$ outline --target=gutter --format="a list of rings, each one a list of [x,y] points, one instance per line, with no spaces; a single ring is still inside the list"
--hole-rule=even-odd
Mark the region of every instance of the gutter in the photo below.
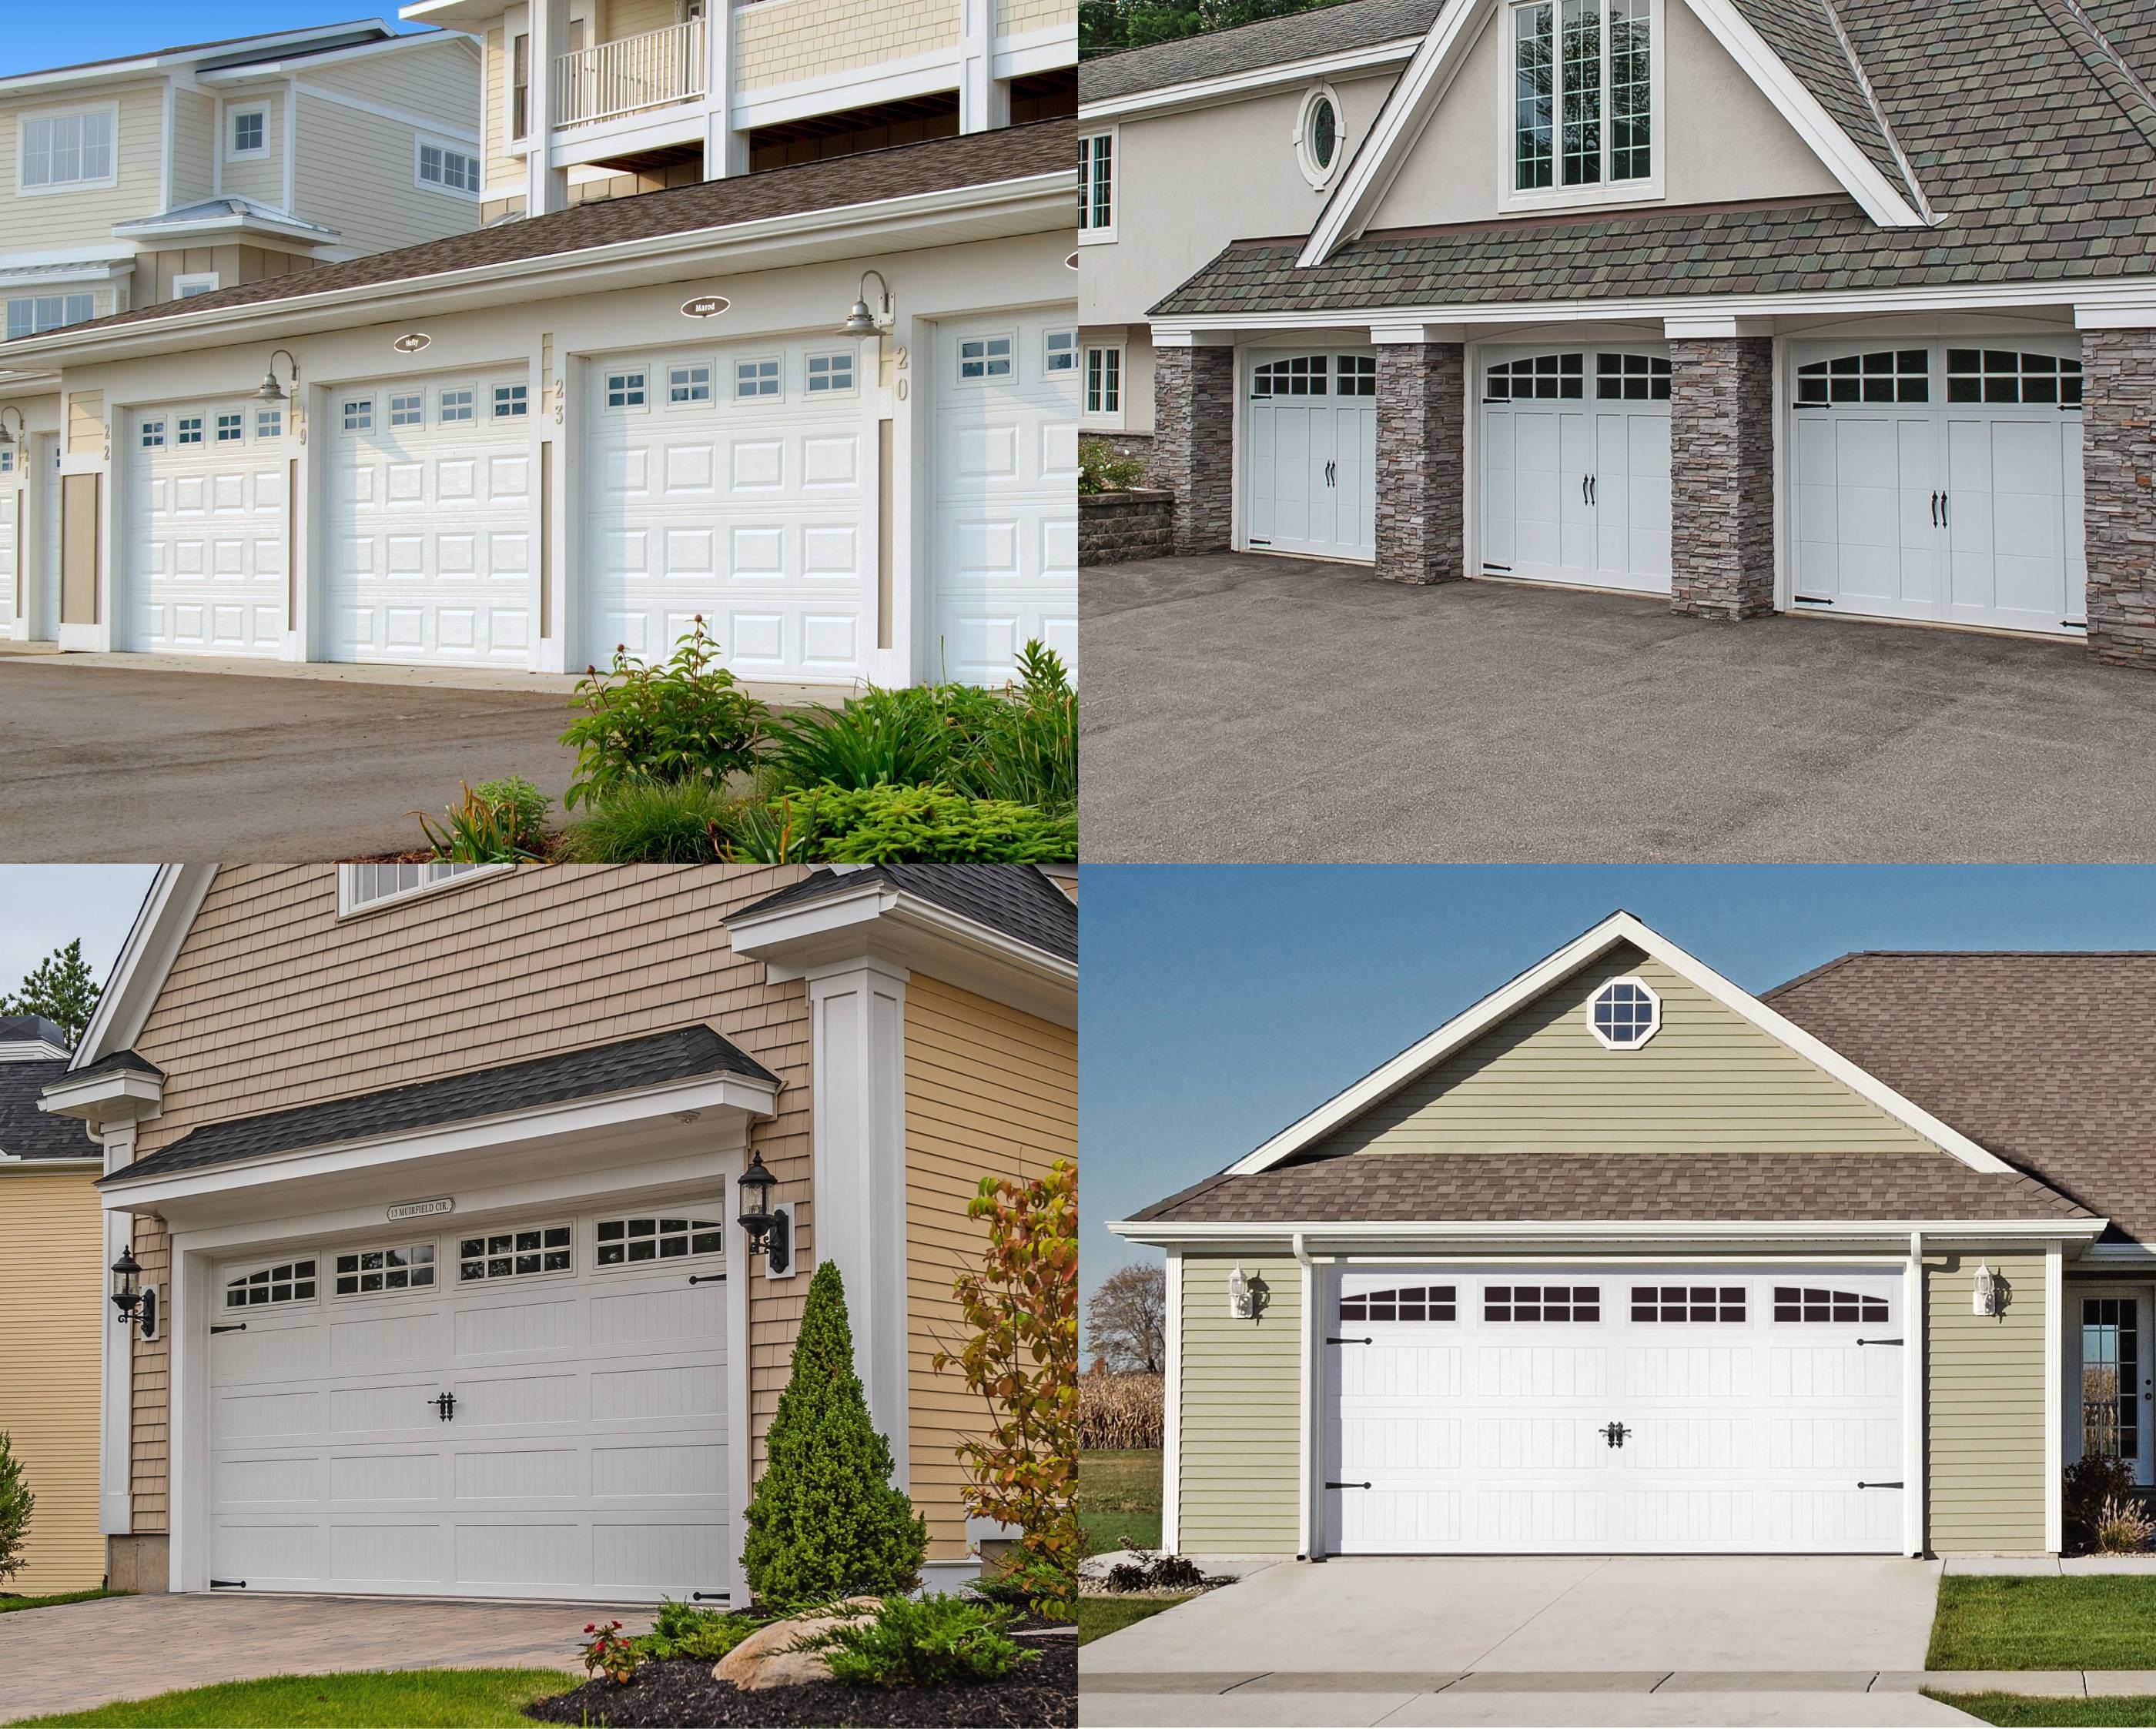
[[[1816,1244],[1822,1241],[1866,1240],[1902,1245],[1916,1232],[1931,1237],[2092,1243],[2108,1226],[2107,1219],[2074,1219],[1690,1220],[1337,1221],[1160,1222],[1128,1219],[1107,1221],[1106,1229],[1127,1239],[1164,1248],[1223,1246],[1287,1240],[1302,1257],[1310,1239],[1342,1245],[1342,1252],[1393,1245],[1472,1248],[1507,1244],[1582,1243],[1592,1247],[1728,1243]]]

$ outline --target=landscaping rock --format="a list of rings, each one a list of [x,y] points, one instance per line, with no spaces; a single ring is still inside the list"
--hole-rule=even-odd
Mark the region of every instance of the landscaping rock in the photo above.
[[[824,1652],[790,1649],[803,1639],[822,1634],[852,1618],[839,1611],[855,1608],[871,1616],[880,1604],[875,1597],[855,1597],[838,1604],[768,1624],[734,1648],[711,1670],[714,1679],[730,1683],[746,1692],[829,1680],[832,1674]]]

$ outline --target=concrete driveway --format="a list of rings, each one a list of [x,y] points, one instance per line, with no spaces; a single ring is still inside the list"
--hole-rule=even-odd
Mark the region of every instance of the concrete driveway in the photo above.
[[[399,1601],[360,1598],[142,1595],[15,1612],[3,1629],[18,1655],[0,1699],[0,1721],[80,1711],[170,1691],[277,1675],[316,1675],[366,1670],[516,1667],[563,1669],[565,1690],[583,1675],[576,1657],[584,1624],[598,1618],[621,1619],[630,1634],[648,1630],[650,1615],[639,1608]]]
[[[1664,601],[1481,581],[1414,589],[1379,582],[1360,567],[1224,554],[1086,568],[1081,587],[1086,667],[1082,856],[1098,861],[2097,861],[2148,857],[2148,811],[2156,795],[2156,675],[2093,665],[2078,644],[1813,618],[1777,617],[1729,626],[1673,617]]]

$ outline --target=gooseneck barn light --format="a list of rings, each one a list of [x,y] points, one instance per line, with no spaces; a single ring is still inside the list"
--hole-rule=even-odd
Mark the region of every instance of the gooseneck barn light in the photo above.
[[[296,359],[289,350],[280,347],[272,352],[263,383],[255,393],[257,399],[267,403],[283,402],[288,392],[280,385],[276,375],[276,362],[279,356],[284,357],[290,368],[292,388],[295,389],[300,377]]]
[[[863,272],[858,295],[842,326],[841,333],[850,336],[863,337],[880,333],[891,325],[894,316],[891,290],[887,282],[880,271],[871,267]],[[875,278],[881,295],[876,308],[872,310],[867,300],[867,281],[872,276]]]
[[[738,1221],[746,1236],[748,1254],[764,1253],[769,1275],[784,1275],[790,1265],[790,1219],[771,1209],[771,1193],[778,1182],[762,1162],[760,1152],[752,1154],[751,1164],[737,1181],[742,1208]]]
[[[0,449],[10,448],[25,435],[25,424],[23,412],[13,405],[0,406]],[[15,432],[11,435],[8,428],[7,417],[12,413],[15,419]]]

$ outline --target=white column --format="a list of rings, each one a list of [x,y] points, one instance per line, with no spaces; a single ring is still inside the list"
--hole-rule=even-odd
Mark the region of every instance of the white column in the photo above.
[[[811,975],[814,1135],[814,1239],[816,1259],[837,1260],[844,1280],[857,1363],[872,1419],[892,1444],[896,1485],[909,1488],[906,1273],[903,1041],[906,970],[865,957]]]
[[[748,170],[747,137],[733,127],[732,102],[734,83],[734,15],[732,0],[707,0],[706,25],[706,115],[705,176],[707,181],[741,175]]]
[[[101,1347],[102,1381],[100,1432],[100,1531],[107,1537],[131,1535],[131,1329],[122,1327],[105,1296],[105,1272],[131,1242],[132,1213],[109,1210],[104,1213],[105,1258],[100,1266],[100,1309],[104,1319]],[[106,1175],[123,1168],[134,1159],[136,1129],[130,1124],[109,1127],[102,1138]]]
[[[995,78],[993,60],[994,30],[998,0],[961,0],[960,29],[960,116],[962,133],[972,133],[998,129],[1009,124],[1009,84]]]
[[[560,210],[567,205],[567,172],[551,166],[551,141],[554,124],[554,60],[567,49],[568,32],[568,0],[531,0],[529,13],[526,187],[526,214],[531,218]]]

